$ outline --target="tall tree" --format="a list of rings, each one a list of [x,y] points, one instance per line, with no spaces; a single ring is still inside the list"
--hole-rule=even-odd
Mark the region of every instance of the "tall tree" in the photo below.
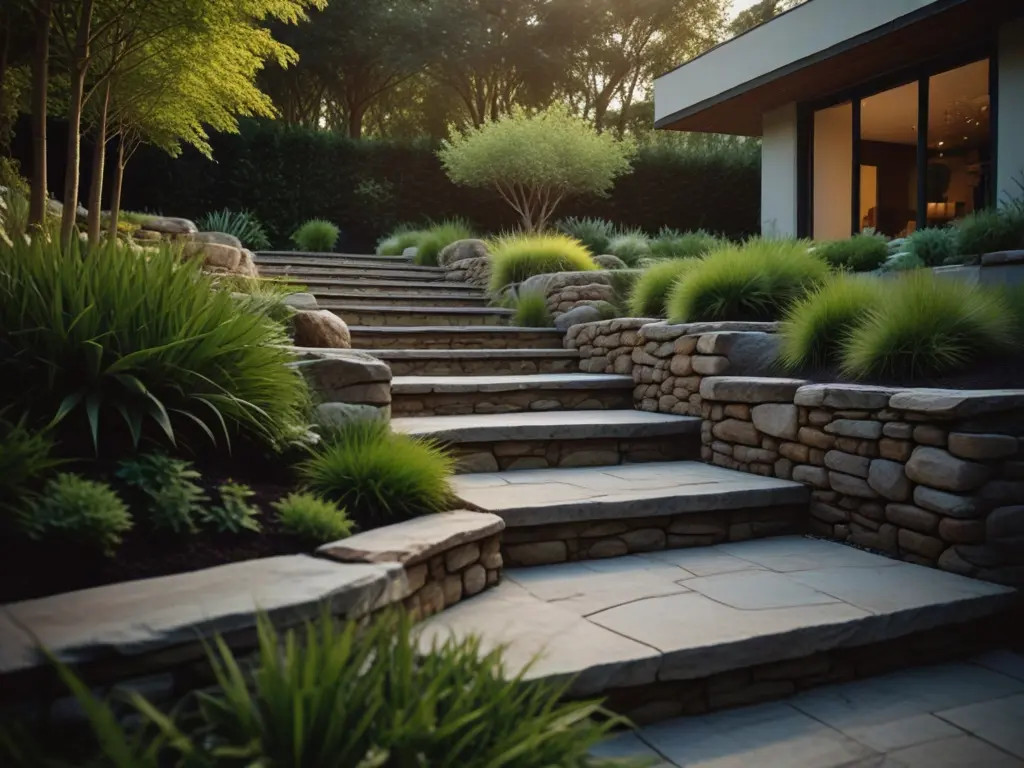
[[[729,33],[733,36],[741,34],[770,20],[781,13],[799,4],[805,0],[758,0],[760,1],[737,14],[729,26]]]

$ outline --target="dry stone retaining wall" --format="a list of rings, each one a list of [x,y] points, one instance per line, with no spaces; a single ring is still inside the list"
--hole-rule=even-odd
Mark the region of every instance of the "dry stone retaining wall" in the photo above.
[[[585,271],[581,272],[566,272],[538,275],[533,276],[522,282],[519,288],[520,293],[540,292],[545,296],[548,311],[554,319],[580,306],[592,306],[607,302],[612,302],[615,298],[615,290],[612,284],[612,275],[607,271]]]

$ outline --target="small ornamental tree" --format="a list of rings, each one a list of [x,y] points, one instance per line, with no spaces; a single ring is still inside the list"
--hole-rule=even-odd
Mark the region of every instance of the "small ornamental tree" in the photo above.
[[[616,177],[628,171],[635,146],[631,142],[617,139],[609,133],[598,133],[591,124],[570,114],[563,106],[557,105],[535,114],[519,109],[504,117],[454,135],[444,142],[439,155],[449,177],[454,183],[469,186],[493,188],[519,214],[524,231],[542,232],[560,202],[567,196],[581,194],[607,195]]]

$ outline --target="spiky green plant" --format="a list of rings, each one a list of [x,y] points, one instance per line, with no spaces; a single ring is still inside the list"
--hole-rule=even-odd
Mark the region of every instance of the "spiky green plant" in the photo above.
[[[912,380],[917,377],[937,375],[965,370],[976,362],[1011,348],[1013,341],[1013,317],[1002,295],[998,292],[934,276],[931,272],[919,271],[907,275],[894,284],[882,307],[873,312],[852,330],[844,347],[842,371],[853,378],[894,378]]]
[[[203,512],[203,505],[209,500],[201,487],[194,482],[200,479],[200,474],[190,462],[162,454],[146,454],[135,458],[123,460],[118,466],[116,476],[135,490],[140,498],[138,506],[143,508],[145,522],[152,530],[164,534],[182,535],[197,531],[196,521]]]
[[[660,259],[672,259],[701,257],[727,244],[727,242],[702,229],[684,232],[664,226],[659,232],[657,237],[650,241],[650,252],[652,257]]]
[[[719,321],[725,320],[750,321],[779,320],[789,305],[825,280],[830,272],[827,264],[809,252],[806,242],[790,240],[753,239],[741,246],[731,246],[711,253],[694,266],[685,279],[675,283],[667,303],[670,318],[678,322]]]
[[[651,255],[650,239],[641,229],[624,230],[613,237],[608,246],[608,252],[618,257],[630,267],[636,267],[641,260]]]
[[[589,271],[598,269],[589,252],[579,241],[565,235],[555,234],[540,235],[512,235],[501,238],[490,244],[492,267],[490,287],[495,294],[508,285],[520,282],[534,275],[568,271]]]
[[[36,237],[31,244],[0,245],[0,399],[29,414],[31,423],[55,423],[58,438],[67,438],[76,446],[89,434],[95,449],[148,439],[172,444],[202,437],[229,447],[235,435],[276,447],[306,432],[309,393],[301,374],[289,367],[288,339],[282,326],[260,312],[248,311],[227,292],[217,290],[194,262],[182,263],[177,253],[165,247],[148,258],[140,258],[113,242],[80,254],[76,242],[67,253],[55,242]]]
[[[816,244],[816,255],[835,268],[859,272],[870,271],[878,268],[886,259],[888,255],[887,239],[882,235],[862,233],[846,239]]]
[[[812,292],[791,305],[786,314],[781,336],[780,358],[784,366],[792,370],[816,369],[836,365],[841,359],[844,345],[853,329],[873,312],[880,310],[886,301],[888,284],[875,278],[850,275],[840,275],[834,277]]]
[[[390,432],[387,423],[377,420],[354,421],[327,431],[321,443],[298,468],[300,476],[309,489],[343,506],[360,525],[370,527],[396,522],[420,515],[442,511],[451,500],[450,480],[454,466],[453,458],[437,443]]]
[[[633,317],[667,317],[666,301],[676,282],[683,278],[700,260],[696,258],[679,258],[656,263],[644,270],[633,286],[629,301],[629,307]]]
[[[553,327],[553,319],[547,306],[546,295],[539,291],[520,292],[516,297],[514,302],[515,314],[515,324],[520,327]]]
[[[454,242],[475,237],[473,230],[465,220],[459,219],[450,219],[432,225],[425,230],[417,243],[416,264],[427,266],[437,266],[439,253],[446,247]]]
[[[915,231],[907,240],[905,248],[906,252],[919,259],[922,265],[929,266],[938,266],[949,262],[957,256],[957,240],[955,231],[947,227],[942,228],[926,228]]]
[[[292,234],[291,238],[298,250],[309,252],[332,252],[337,242],[340,232],[338,227],[329,221],[318,219],[312,219],[305,222]]]
[[[17,423],[5,419],[7,409],[0,409],[0,531],[4,530],[19,512],[27,508],[37,497],[37,492],[48,473],[61,462],[51,456],[53,441],[44,433],[26,428],[24,415]]]
[[[350,535],[354,526],[346,511],[335,503],[321,498],[311,493],[293,493],[271,504],[276,511],[279,523],[284,532],[314,546],[344,538]]]
[[[595,217],[570,217],[559,220],[555,225],[555,229],[560,232],[579,241],[589,250],[592,255],[603,255],[609,253],[609,245],[616,232],[616,227],[612,222]]]
[[[207,232],[219,232],[233,235],[247,248],[253,250],[263,250],[270,247],[270,241],[262,224],[254,214],[247,210],[234,211],[225,208],[218,211],[210,212],[201,217],[197,223],[200,230]]]

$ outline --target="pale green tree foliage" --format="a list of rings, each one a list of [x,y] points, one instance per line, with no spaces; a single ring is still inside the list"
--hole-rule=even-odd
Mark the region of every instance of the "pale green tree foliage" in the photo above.
[[[563,105],[555,105],[533,115],[518,107],[508,115],[462,132],[454,132],[451,138],[443,143],[439,155],[449,177],[455,183],[469,186],[493,188],[519,215],[523,229],[529,233],[543,230],[560,202],[569,195],[606,195],[613,185],[615,178],[627,172],[634,149],[632,142],[597,132],[592,124],[570,114]]]

